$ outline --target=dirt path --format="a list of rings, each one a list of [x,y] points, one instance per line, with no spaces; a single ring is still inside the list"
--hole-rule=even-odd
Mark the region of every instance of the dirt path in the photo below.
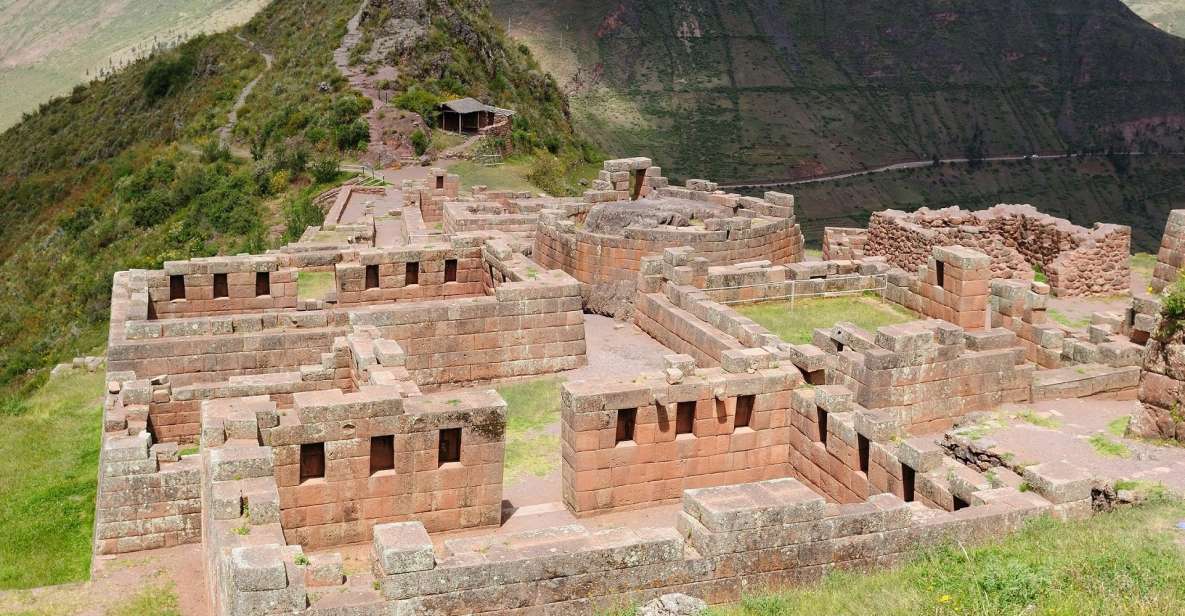
[[[247,39],[240,34],[236,33],[235,38],[241,41],[253,50],[259,53],[265,59],[265,69],[242,89],[228,115],[228,123],[218,130],[219,140],[222,147],[231,148],[231,135],[238,122],[238,112],[245,104],[247,99],[266,72],[272,68],[274,61],[274,56],[264,51],[253,42]],[[237,156],[243,154],[236,151]]]
[[[0,614],[35,614],[39,616],[102,616],[113,610],[126,610],[120,613],[135,613],[144,609],[145,604],[159,606],[175,597],[176,606],[182,616],[206,616],[209,612],[205,588],[202,549],[197,543],[175,547],[114,556],[99,556],[95,564],[92,579],[86,582],[59,585],[16,591],[0,591]]]
[[[719,185],[723,189],[743,189],[771,188],[809,184],[850,178],[896,171],[929,167],[935,164],[933,160],[918,160],[891,164],[868,169],[823,175],[809,178],[793,180],[780,180],[749,182],[741,182]],[[1022,155],[1008,155],[982,158],[982,162],[999,162],[1020,161],[1029,159],[1040,160],[1058,160],[1072,158],[1077,155],[1057,154],[1026,154]],[[968,164],[972,160],[965,158],[940,159],[940,164]],[[1128,156],[1145,156],[1144,152],[1130,152]]]

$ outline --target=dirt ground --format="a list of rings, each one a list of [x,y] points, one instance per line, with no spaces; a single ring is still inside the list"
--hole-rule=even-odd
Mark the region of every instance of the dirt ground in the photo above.
[[[1096,476],[1119,480],[1128,480],[1161,483],[1174,492],[1185,493],[1185,447],[1163,445],[1116,435],[1111,429],[1113,422],[1139,412],[1139,401],[1079,400],[1073,399],[1001,406],[995,416],[1002,426],[986,430],[986,437],[995,443],[1000,451],[1012,453],[1016,462],[1023,465],[1046,461],[1064,460]],[[1105,454],[1089,441],[1092,437],[1122,446],[1126,453]],[[1026,411],[1034,411],[1040,423],[1056,422],[1056,425],[1037,425],[1018,416]]]
[[[15,591],[0,591],[0,614],[34,614],[38,616],[102,616],[115,612],[121,614],[145,614],[148,605],[166,606],[173,601],[182,616],[204,616],[209,613],[205,587],[201,545],[194,544],[124,555],[102,556],[96,558],[92,580],[86,582]]]

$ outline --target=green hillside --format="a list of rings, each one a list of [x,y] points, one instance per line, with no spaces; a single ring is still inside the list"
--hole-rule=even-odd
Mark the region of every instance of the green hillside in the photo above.
[[[511,31],[539,50],[545,65],[571,94],[577,126],[611,150],[652,154],[678,175],[714,177],[725,181],[790,178],[901,161],[961,155],[979,140],[986,155],[1114,147],[1185,150],[1185,42],[1151,27],[1116,0],[953,0],[948,2],[757,0],[640,1],[636,0],[494,0],[500,18],[511,22]]]
[[[0,129],[6,128],[50,98],[68,93],[73,86],[142,55],[159,43],[171,42],[205,32],[216,32],[245,22],[265,4],[268,0],[155,0],[151,2],[123,2],[116,0],[0,0],[0,91],[6,94],[0,98]]]
[[[232,33],[199,37],[175,49],[135,63],[106,79],[75,88],[0,135],[0,241],[0,399],[6,386],[35,384],[41,368],[101,346],[105,339],[112,274],[122,269],[159,267],[165,260],[262,250],[279,244],[321,217],[308,199],[336,179],[332,170],[338,160],[354,158],[365,148],[370,132],[362,117],[371,103],[352,90],[333,64],[333,51],[340,44],[349,18],[359,9],[359,0],[273,1],[237,33],[275,56],[275,65],[267,71],[260,55]],[[571,148],[570,129],[557,91],[535,102],[524,89],[517,100],[553,121],[539,128],[519,127],[522,141],[545,144],[548,134],[561,134],[560,148]],[[214,135],[244,84],[262,73],[262,78],[239,114],[234,150],[253,154],[241,159],[218,147]],[[477,3],[452,0],[464,30],[496,32],[484,12],[467,9]],[[505,56],[502,38],[489,38],[470,48],[475,56]],[[510,85],[528,82],[522,64],[499,64],[498,71]],[[449,30],[435,41],[445,49],[463,46]],[[470,76],[479,81],[489,74],[477,72]]]

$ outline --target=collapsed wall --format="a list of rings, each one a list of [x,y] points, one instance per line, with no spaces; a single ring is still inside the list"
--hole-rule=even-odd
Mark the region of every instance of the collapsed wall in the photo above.
[[[1099,223],[1087,229],[1039,212],[1030,205],[998,205],[987,210],[971,212],[954,207],[937,210],[924,208],[912,213],[890,210],[874,213],[869,224],[866,255],[883,255],[894,264],[909,270],[920,266],[936,246],[959,245],[977,250],[991,256],[992,279],[1034,279],[1034,266],[1044,272],[1054,293],[1060,296],[1123,294],[1130,292],[1130,227]]]

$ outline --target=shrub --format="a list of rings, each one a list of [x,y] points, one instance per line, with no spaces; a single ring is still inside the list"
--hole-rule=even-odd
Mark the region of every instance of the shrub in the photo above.
[[[365,120],[359,118],[345,126],[339,126],[336,132],[336,139],[337,147],[341,150],[350,150],[359,148],[363,144],[369,142],[369,127]]]
[[[192,46],[187,46],[185,49],[170,56],[160,58],[153,62],[144,75],[142,82],[142,88],[146,96],[150,101],[154,101],[174,93],[186,84],[194,75],[196,60]]]
[[[429,91],[417,85],[413,85],[393,100],[395,106],[418,114],[431,126],[435,126],[438,113],[438,106],[443,102],[441,98]]]
[[[314,179],[318,183],[330,183],[336,181],[339,175],[340,160],[334,157],[327,156],[319,159],[314,162],[311,169]]]
[[[312,196],[306,193],[298,197],[284,206],[283,210],[285,218],[286,230],[284,237],[285,241],[294,241],[300,237],[309,226],[321,225],[325,215],[312,201]]]
[[[430,140],[422,130],[416,130],[411,136],[411,141],[415,152],[417,156],[422,156],[428,149]]]
[[[291,181],[289,172],[285,170],[278,170],[271,174],[269,182],[269,194],[277,194],[286,190]]]
[[[212,139],[202,146],[201,158],[202,162],[209,163],[229,161],[231,158],[231,153],[229,149],[221,144],[220,140]]]

